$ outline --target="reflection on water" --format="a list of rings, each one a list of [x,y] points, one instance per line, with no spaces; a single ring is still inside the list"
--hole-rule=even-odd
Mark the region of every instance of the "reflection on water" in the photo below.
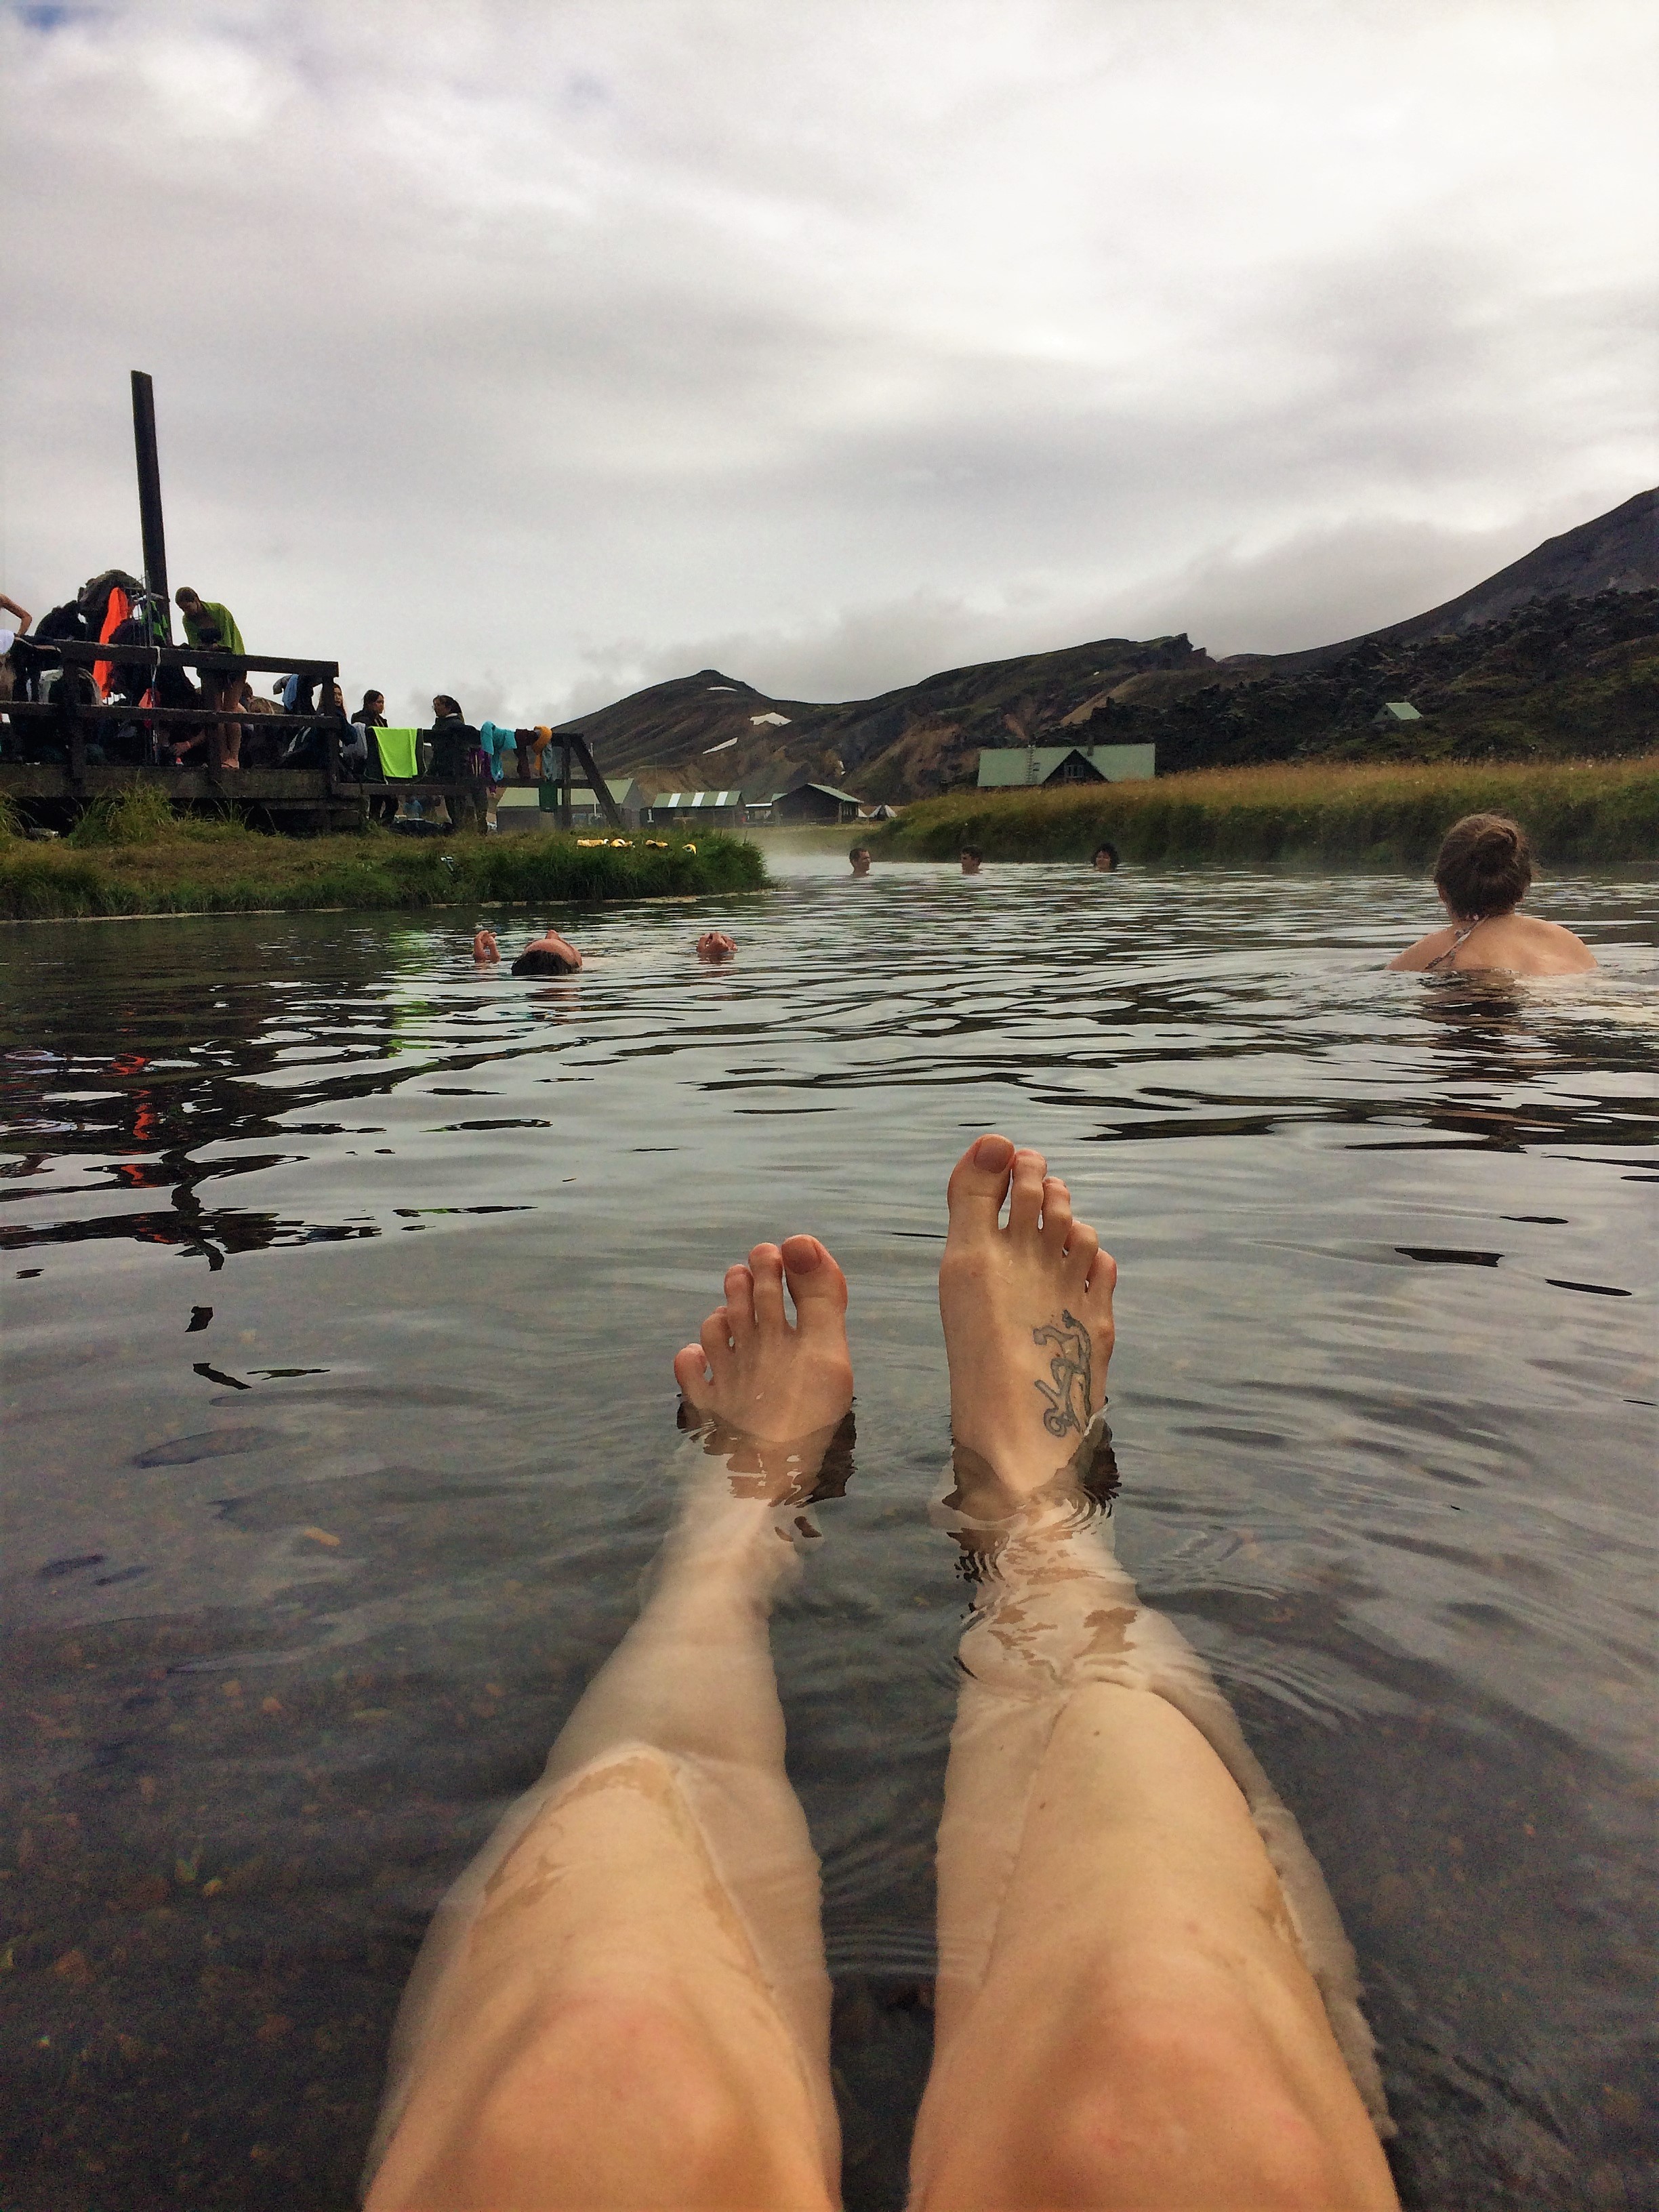
[[[46,926],[8,932],[1,1215],[8,1326],[1,1975],[9,2206],[346,2205],[373,2114],[388,2020],[430,1906],[520,1788],[627,1620],[671,1510],[672,1352],[696,1329],[726,1261],[760,1236],[816,1230],[852,1275],[859,1430],[843,1494],[815,1504],[805,1574],[774,1621],[794,1777],[823,1857],[852,2206],[900,2203],[908,2107],[927,2057],[933,1844],[966,1601],[963,1548],[929,1514],[951,1485],[934,1291],[944,1172],[971,1132],[994,1126],[1047,1149],[1123,1267],[1112,1407],[1119,1555],[1213,1668],[1320,1858],[1359,1952],[1401,2136],[1395,2159],[1407,2203],[1454,2209],[1644,2203],[1651,1751],[1654,1212],[1659,895],[1650,884],[1561,885],[1543,904],[1595,945],[1601,974],[1541,986],[1378,972],[1429,918],[1420,888],[1394,878],[892,869],[853,883],[839,862],[757,896],[567,917],[592,965],[544,988],[474,972],[469,914]],[[738,937],[736,963],[700,970],[691,943],[708,926]]]

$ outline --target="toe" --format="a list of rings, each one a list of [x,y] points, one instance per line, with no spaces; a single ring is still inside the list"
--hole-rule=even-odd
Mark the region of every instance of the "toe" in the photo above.
[[[739,1331],[751,1329],[754,1325],[754,1280],[750,1269],[740,1262],[727,1269],[724,1280],[724,1291],[726,1308],[731,1319],[732,1335],[737,1336]]]
[[[1069,1189],[1059,1177],[1048,1176],[1044,1179],[1042,1203],[1043,1237],[1056,1255],[1066,1251],[1073,1224]]]
[[[778,1247],[770,1243],[757,1245],[750,1254],[750,1266],[753,1279],[754,1312],[757,1323],[762,1333],[777,1333],[786,1327],[783,1259]]]
[[[1093,1228],[1087,1224],[1073,1223],[1071,1226],[1066,1247],[1066,1261],[1071,1275],[1079,1285],[1086,1285],[1099,1251],[1098,1237]]]
[[[1108,1251],[1097,1250],[1088,1273],[1086,1291],[1091,1302],[1103,1312],[1109,1322],[1117,1273],[1116,1261]]]
[[[1011,1236],[1034,1237],[1038,1231],[1045,1183],[1046,1163],[1042,1154],[1026,1148],[1017,1152],[1013,1164],[1008,1226]]]
[[[981,1137],[963,1155],[952,1172],[946,1189],[952,1239],[987,1237],[997,1231],[999,1216],[1016,1152],[1009,1139],[994,1133]]]
[[[723,1306],[709,1315],[702,1325],[699,1334],[702,1349],[709,1366],[717,1378],[732,1355],[731,1316]]]
[[[799,1329],[807,1334],[830,1328],[840,1328],[848,1302],[848,1288],[842,1270],[818,1239],[800,1234],[786,1239],[781,1251]]]
[[[675,1356],[672,1364],[676,1380],[686,1401],[700,1410],[706,1408],[712,1401],[713,1384],[703,1348],[699,1342],[684,1346]]]

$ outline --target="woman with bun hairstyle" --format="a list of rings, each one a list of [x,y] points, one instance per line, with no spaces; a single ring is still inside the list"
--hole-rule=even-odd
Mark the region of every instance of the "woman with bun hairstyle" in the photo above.
[[[1433,878],[1450,921],[1393,959],[1390,969],[1407,971],[1497,970],[1530,977],[1587,972],[1598,964],[1579,937],[1559,924],[1522,916],[1516,911],[1533,879],[1532,859],[1526,835],[1516,823],[1502,814],[1482,812],[1464,817],[1446,833],[1437,860]]]

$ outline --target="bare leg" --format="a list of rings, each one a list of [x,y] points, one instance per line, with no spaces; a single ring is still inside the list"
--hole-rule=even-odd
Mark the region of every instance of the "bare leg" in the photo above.
[[[940,1945],[936,2056],[912,2154],[915,2203],[928,2212],[1096,2206],[1136,2212],[1229,2212],[1392,2207],[1395,2201],[1373,2121],[1388,2124],[1347,1947],[1318,1870],[1204,1667],[1170,1624],[1141,1605],[1077,1486],[1091,1420],[1103,1408],[1115,1269],[1039,1157],[990,1137],[971,1149],[951,1176],[950,1235],[940,1279],[964,1536],[987,1567],[963,1650],[964,1674],[939,1840]]]
[[[851,1399],[842,1271],[816,1239],[797,1237],[727,1272],[726,1304],[674,1362],[682,1389],[708,1420],[685,1508],[641,1618],[596,1677],[553,1747],[543,1781],[514,1807],[437,1914],[398,2017],[388,2096],[372,2159],[371,2212],[532,2212],[532,2208],[772,2208],[823,2212],[838,2197],[839,2136],[828,2074],[829,1991],[818,1917],[818,1867],[783,1765],[784,1734],[768,1644],[767,1607],[794,1553],[775,1508],[807,1492]],[[784,1313],[786,1271],[799,1324]]]
[[[227,720],[218,724],[211,732],[212,764],[216,771],[239,769],[241,738],[241,723],[235,720]],[[241,681],[221,677],[216,680],[216,687],[213,703],[222,709],[238,706],[240,701]],[[204,682],[204,696],[208,686]]]

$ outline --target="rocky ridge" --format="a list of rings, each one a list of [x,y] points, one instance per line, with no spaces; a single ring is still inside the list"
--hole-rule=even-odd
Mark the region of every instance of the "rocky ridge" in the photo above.
[[[900,802],[972,782],[982,747],[1012,744],[1155,742],[1160,771],[1311,758],[1540,758],[1634,753],[1659,746],[1659,493],[1649,490],[1575,531],[1561,534],[1458,598],[1409,621],[1307,653],[1212,659],[1184,634],[1147,641],[1115,638],[945,672],[869,700],[830,704],[775,699],[714,668],[653,686],[576,720],[605,768],[653,787],[775,790],[808,778],[846,784],[868,800]],[[1425,719],[1406,732],[1371,727],[1384,701],[1408,698]]]

